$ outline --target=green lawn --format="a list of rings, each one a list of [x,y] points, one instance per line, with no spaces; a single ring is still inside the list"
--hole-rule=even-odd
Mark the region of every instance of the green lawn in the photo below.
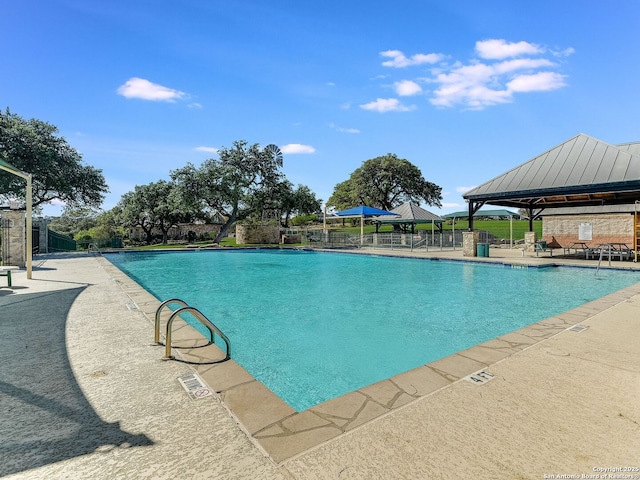
[[[476,220],[474,223],[474,229],[487,231],[494,235],[497,239],[510,239],[510,224],[509,220]],[[523,240],[525,232],[529,231],[529,222],[525,220],[515,220],[512,222],[513,234],[513,241]],[[354,235],[360,235],[360,226],[347,226],[343,227],[336,224],[327,226],[332,232],[343,233]],[[127,247],[139,250],[149,250],[173,248],[178,249],[182,249],[186,248],[186,244],[156,244],[148,246]],[[235,238],[225,238],[220,243],[221,247],[232,247],[257,246],[255,245],[240,245],[236,244]],[[456,221],[455,230],[460,231],[466,231],[468,228],[468,221],[464,220]],[[534,228],[539,238],[542,233],[542,221],[534,221]],[[415,229],[430,232],[432,228],[431,224],[418,224]],[[379,228],[379,232],[392,232],[394,228],[390,225],[384,225]],[[364,230],[365,234],[375,232],[375,225],[365,225]],[[450,231],[455,227],[449,223],[443,223],[443,231]],[[212,245],[211,241],[194,242],[195,245],[202,246]],[[266,245],[256,245],[264,248]]]

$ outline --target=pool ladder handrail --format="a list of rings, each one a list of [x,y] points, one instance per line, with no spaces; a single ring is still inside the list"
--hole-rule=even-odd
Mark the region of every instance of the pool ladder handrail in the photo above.
[[[225,342],[226,348],[226,354],[225,359],[209,363],[219,363],[231,359],[231,351],[230,342],[227,336],[212,322],[200,311],[194,307],[192,307],[182,300],[177,298],[173,298],[162,302],[156,311],[155,317],[154,344],[163,345],[160,341],[160,322],[162,309],[170,304],[175,303],[183,306],[172,313],[167,322],[165,337],[165,355],[164,360],[176,359],[171,353],[172,322],[182,313],[190,313],[210,332],[210,343],[215,344],[215,333]]]
[[[87,247],[87,253],[89,254],[93,253],[91,252],[93,251],[99,255],[102,255],[102,253],[98,247],[98,246],[93,243],[89,243]]]
[[[600,269],[600,267],[603,257],[605,249],[601,247],[600,252],[600,254],[598,263],[595,274],[593,275],[597,275]],[[610,246],[609,244],[608,249],[609,266],[611,266],[611,244]]]

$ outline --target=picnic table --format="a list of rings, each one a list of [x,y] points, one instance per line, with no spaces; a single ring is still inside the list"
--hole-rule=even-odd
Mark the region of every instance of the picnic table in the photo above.
[[[575,256],[582,255],[586,256],[590,249],[587,243],[581,242],[573,242],[572,244],[564,248],[564,255],[572,255],[571,251],[573,250],[573,255]]]
[[[628,260],[632,258],[633,250],[628,247],[625,243],[617,242],[613,242],[609,243],[598,244],[595,248],[590,248],[586,253],[586,259],[590,259],[591,256],[594,259],[607,257],[610,260],[617,257],[621,260]]]

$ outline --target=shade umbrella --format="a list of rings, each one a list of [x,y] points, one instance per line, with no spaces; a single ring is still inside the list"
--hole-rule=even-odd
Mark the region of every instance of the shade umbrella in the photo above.
[[[335,212],[337,216],[345,218],[361,218],[361,245],[363,241],[364,229],[364,218],[368,218],[378,216],[388,215],[389,216],[398,216],[398,214],[396,213],[372,207],[362,205],[360,206],[338,212]]]

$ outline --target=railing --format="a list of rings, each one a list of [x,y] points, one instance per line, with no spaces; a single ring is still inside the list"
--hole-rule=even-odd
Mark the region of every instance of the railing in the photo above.
[[[172,343],[172,328],[173,321],[183,313],[189,313],[195,317],[209,332],[210,336],[208,345],[215,344],[215,333],[225,342],[226,348],[226,354],[224,359],[208,362],[198,362],[198,364],[211,364],[224,362],[231,358],[231,351],[230,342],[227,336],[201,312],[197,309],[190,306],[182,300],[177,298],[172,298],[161,303],[156,312],[155,317],[154,340],[154,344],[163,345],[160,341],[160,330],[161,312],[163,308],[171,304],[178,304],[182,307],[173,312],[167,321],[165,339],[165,353],[164,360],[177,360],[171,355]],[[195,363],[182,360],[186,363]]]
[[[98,246],[92,243],[89,243],[87,247],[87,253],[92,254],[90,253],[94,252],[99,255],[103,254],[102,253],[98,247]]]
[[[154,341],[153,343],[163,345],[160,341],[160,330],[161,312],[164,307],[167,307],[171,304],[177,304],[182,306],[180,307],[186,307],[189,305],[182,300],[177,298],[173,298],[162,302],[156,311],[155,316]]]
[[[78,250],[82,250],[87,249],[91,245],[96,246],[103,250],[105,249],[122,248],[123,243],[121,238],[113,237],[115,238],[99,238],[84,240],[80,240],[76,241]]]
[[[47,233],[48,241],[47,247],[49,252],[56,252],[75,251],[77,248],[77,242],[73,238],[60,234],[49,229]]]
[[[425,250],[462,248],[462,232],[447,231],[434,233],[421,231],[414,234],[393,232],[369,233],[363,235],[329,232],[325,234],[321,231],[310,231],[303,237],[308,245],[335,248],[358,248],[362,247],[386,249],[421,249]]]

